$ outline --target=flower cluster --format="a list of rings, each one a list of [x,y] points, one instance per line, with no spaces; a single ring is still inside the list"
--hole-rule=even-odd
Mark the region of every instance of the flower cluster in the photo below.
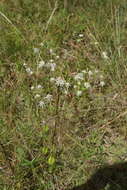
[[[104,78],[100,71],[95,69],[96,70],[91,70],[87,69],[85,70],[84,70],[80,72],[75,74],[73,78],[74,78],[74,86],[75,92],[77,96],[81,96],[82,95],[84,91],[89,90],[91,88],[97,88],[95,87],[99,88],[97,87],[101,88],[105,86]]]

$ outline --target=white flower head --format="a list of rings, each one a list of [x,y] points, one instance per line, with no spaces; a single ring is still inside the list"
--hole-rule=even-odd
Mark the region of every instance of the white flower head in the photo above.
[[[86,74],[88,72],[85,70],[83,70],[82,73]]]
[[[31,86],[31,90],[35,89],[34,88],[34,86]]]
[[[100,75],[100,78],[103,79],[105,77],[102,75]]]
[[[58,77],[55,81],[57,86],[59,87],[63,87],[65,84],[65,80],[60,77]]]
[[[51,71],[55,71],[56,65],[55,63],[51,63],[50,65],[51,69]]]
[[[70,83],[66,82],[65,85],[67,89],[70,87]]]
[[[55,61],[52,59],[50,59],[49,62],[52,63]]]
[[[95,40],[94,44],[97,45],[100,43],[96,41]]]
[[[77,85],[74,85],[74,89],[78,88],[77,87]]]
[[[41,60],[38,65],[38,68],[41,68],[45,66],[45,62],[42,60]]]
[[[35,98],[40,98],[40,96],[41,95],[37,94],[36,93]]]
[[[58,54],[56,57],[56,59],[59,59],[60,58]]]
[[[83,34],[79,34],[79,37],[83,37],[84,35]]]
[[[105,82],[103,81],[102,82],[101,80],[100,85],[102,88],[105,84]]]
[[[40,101],[39,104],[40,107],[43,108],[45,104],[44,101]]]
[[[106,60],[110,58],[107,56],[107,52],[103,51],[105,52],[102,52],[102,57]]]
[[[43,47],[44,45],[43,41],[42,43],[41,41],[40,46]]]
[[[50,80],[50,82],[54,82],[55,80],[55,78],[51,77]]]
[[[34,74],[33,73],[33,72],[30,68],[26,68],[26,72],[30,75]]]
[[[42,85],[39,84],[39,86],[38,84],[36,88],[38,89],[42,88]]]
[[[79,73],[75,75],[74,78],[76,81],[81,80],[83,80],[84,76],[83,77],[83,73]]]
[[[81,96],[82,95],[82,91],[78,90],[76,93],[77,96]]]
[[[50,48],[49,50],[50,54],[52,54],[53,56],[54,52],[53,49]]]
[[[25,63],[23,63],[23,66],[26,67],[28,65]]]
[[[97,74],[99,72],[96,68],[94,72]]]
[[[39,48],[33,48],[34,53],[37,54],[41,51],[40,50]]]
[[[51,94],[47,94],[46,97],[43,98],[48,102],[51,102],[52,98],[52,95]]]
[[[90,83],[89,82],[85,82],[84,85],[86,89],[87,87],[87,89],[91,87]]]
[[[90,70],[89,69],[88,74],[89,76],[93,75],[93,72]]]

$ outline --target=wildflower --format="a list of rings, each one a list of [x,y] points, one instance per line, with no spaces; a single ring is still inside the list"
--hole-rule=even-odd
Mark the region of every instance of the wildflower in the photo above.
[[[51,94],[47,94],[47,96],[43,98],[46,99],[47,102],[50,102],[52,99],[52,95]]]
[[[59,59],[60,58],[58,54],[56,57],[56,59]]]
[[[67,89],[66,91],[65,89],[64,94],[67,95],[68,93]]]
[[[74,79],[77,80],[83,80],[83,73],[77,73],[79,74],[75,75]]]
[[[94,44],[97,45],[100,43],[96,41],[95,40]]]
[[[31,86],[31,90],[35,89],[34,88],[34,86]]]
[[[80,87],[81,83],[79,80],[77,83]]]
[[[39,53],[40,49],[38,48],[33,48],[34,53],[37,54]]]
[[[55,61],[52,59],[51,58],[49,62],[52,63]]]
[[[83,34],[79,34],[79,37],[83,37],[84,35]]]
[[[85,70],[83,70],[82,73],[86,74],[88,72]]]
[[[69,88],[70,84],[71,83],[66,82],[65,84],[66,88]]]
[[[41,41],[40,46],[42,46],[43,48],[44,44],[43,41],[42,43]]]
[[[59,76],[56,80],[56,85],[59,87],[63,87],[65,84],[65,80],[64,80],[60,77]]]
[[[51,49],[49,50],[50,54],[54,54],[53,49]]]
[[[30,68],[26,68],[26,72],[31,75],[33,74],[33,72]]]
[[[88,73],[89,77],[90,76],[93,74],[91,70],[89,70]]]
[[[103,81],[102,82],[101,80],[100,85],[102,88],[105,84],[105,82]]]
[[[50,65],[51,69],[51,71],[55,71],[56,65],[55,63],[51,63]]]
[[[91,87],[90,83],[89,82],[85,82],[84,85],[86,89],[87,87],[87,89]]]
[[[96,68],[95,73],[97,74],[99,72]]]
[[[102,57],[107,60],[108,59],[110,58],[107,56],[107,52],[102,52]]]
[[[42,88],[42,85],[37,85],[38,90],[39,89]]]
[[[51,77],[50,80],[50,82],[54,82],[55,80],[55,78]]]
[[[103,77],[103,75],[100,75],[101,80]]]
[[[78,88],[76,87],[78,86],[74,85],[74,89]]]
[[[41,68],[45,66],[45,62],[42,60],[41,60],[38,65],[38,68]]]
[[[25,63],[23,63],[23,66],[26,67],[28,65]]]
[[[82,91],[78,90],[76,93],[77,96],[81,96],[82,95]]]
[[[43,108],[45,104],[44,101],[40,101],[39,104],[40,107]]]
[[[36,93],[35,98],[39,98],[40,96],[41,95],[37,94]]]

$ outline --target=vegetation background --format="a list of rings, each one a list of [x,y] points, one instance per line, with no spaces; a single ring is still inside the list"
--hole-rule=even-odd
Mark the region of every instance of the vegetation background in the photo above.
[[[64,190],[84,183],[96,169],[106,164],[112,164],[121,161],[126,161],[127,157],[126,151],[127,143],[127,62],[127,4],[125,0],[79,0],[67,1],[46,0],[1,0],[0,3],[0,130],[0,190]]]

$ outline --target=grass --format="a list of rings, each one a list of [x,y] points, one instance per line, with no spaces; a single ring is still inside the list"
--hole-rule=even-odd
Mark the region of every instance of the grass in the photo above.
[[[0,2],[0,93],[0,189],[3,190],[56,190],[66,189],[85,182],[96,169],[105,164],[111,164],[126,160],[127,112],[126,104],[127,96],[127,84],[126,80],[127,76],[126,34],[127,8],[125,1],[103,1],[95,0],[91,3],[88,1],[84,4],[82,0],[81,5],[71,5],[68,11],[64,10],[62,2],[58,2],[56,9],[54,9],[55,1],[51,3],[39,0],[32,2],[28,0],[24,1],[19,0],[15,1],[12,0],[8,2],[4,1]]]

